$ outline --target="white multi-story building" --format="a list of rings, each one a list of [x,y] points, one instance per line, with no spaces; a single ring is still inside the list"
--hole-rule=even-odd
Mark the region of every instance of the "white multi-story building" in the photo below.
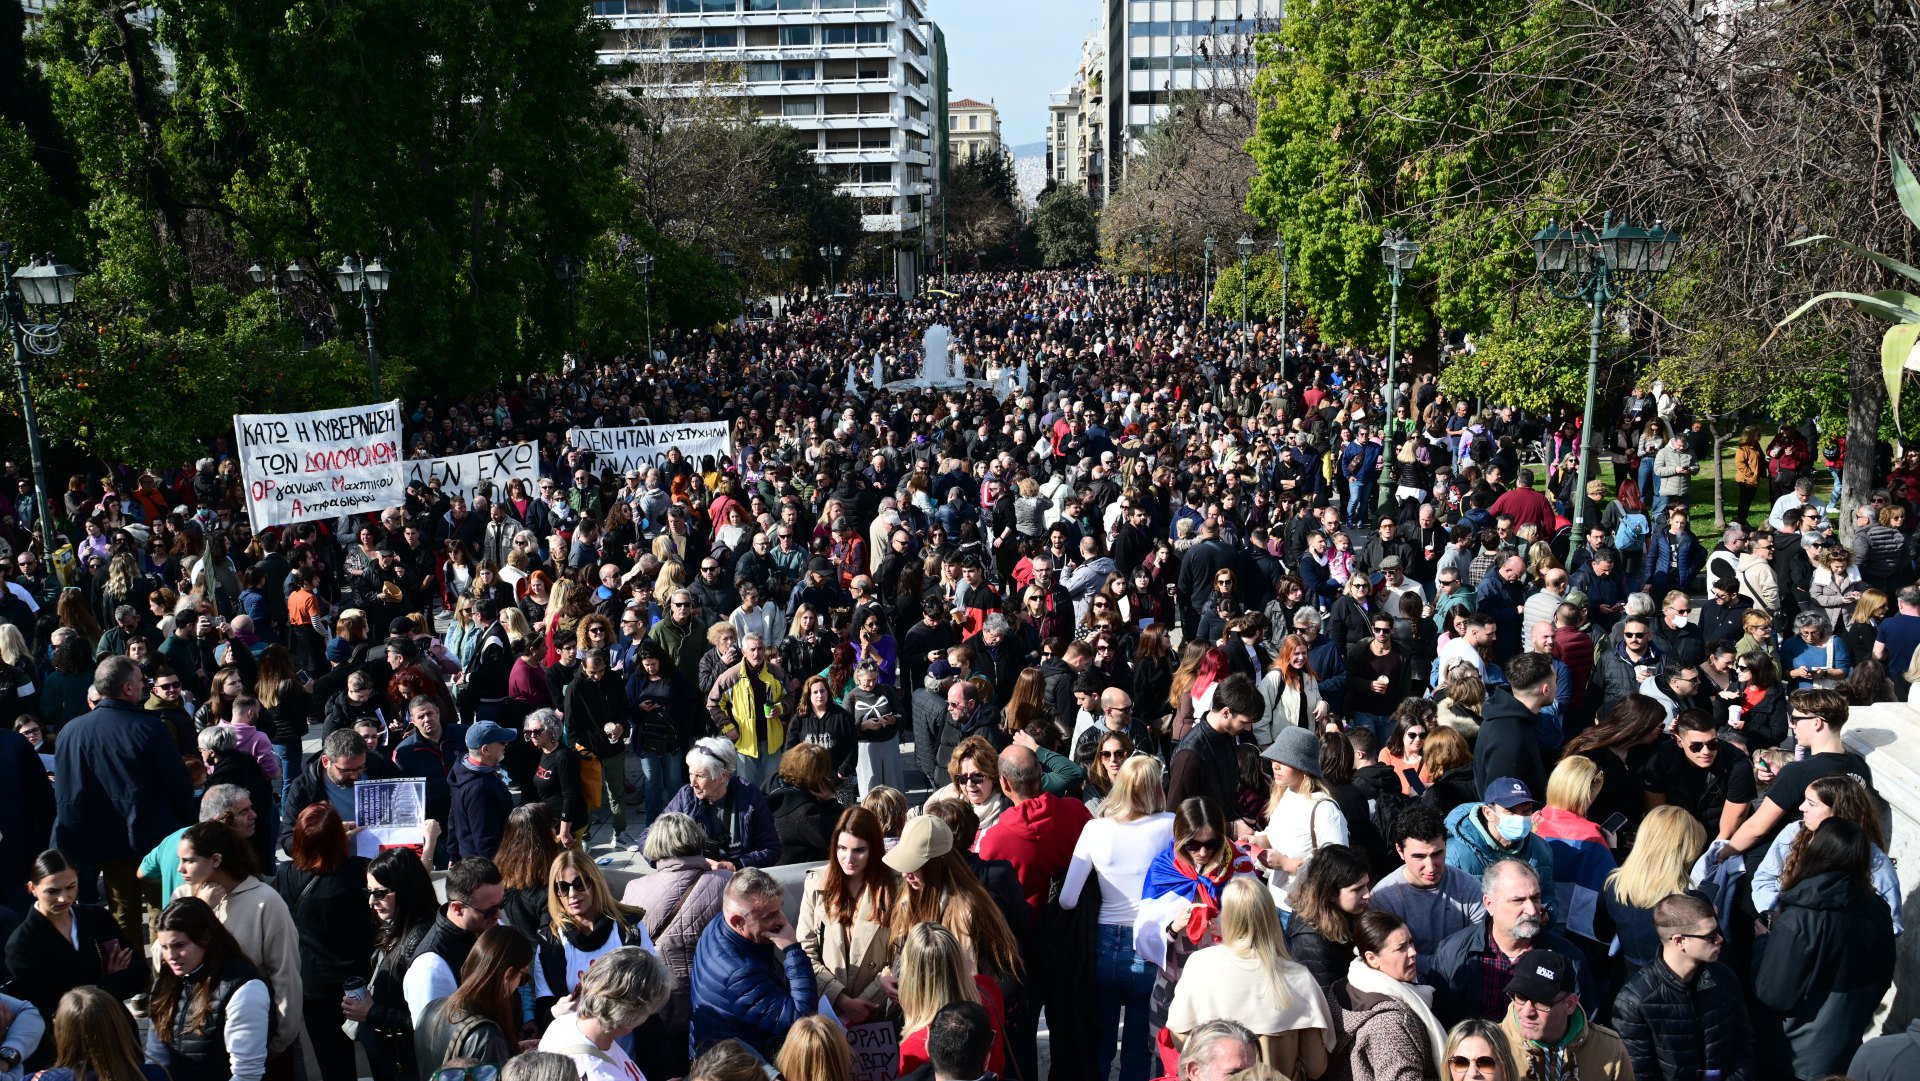
[[[1085,92],[1080,86],[1068,86],[1050,95],[1049,120],[1046,135],[1046,159],[1048,180],[1056,185],[1084,187],[1085,181],[1080,143],[1084,136],[1080,118],[1084,109]]]
[[[1105,136],[1110,166],[1104,180],[1108,191],[1124,172],[1126,159],[1138,149],[1140,138],[1150,126],[1166,116],[1172,97],[1182,92],[1244,85],[1255,73],[1252,40],[1256,34],[1277,29],[1285,7],[1285,0],[1105,0]]]
[[[1104,142],[1100,133],[1104,130],[1105,31],[1097,25],[1083,41],[1082,52],[1072,83],[1051,95],[1046,143],[1048,179],[1056,184],[1070,184],[1078,187],[1097,203],[1104,199]]]
[[[674,72],[738,71],[739,80],[710,79],[678,88],[690,93],[711,93],[716,86],[748,97],[752,113],[812,135],[816,160],[861,207],[864,229],[903,241],[894,245],[896,279],[904,291],[915,287],[924,212],[933,188],[940,121],[944,112],[924,0],[593,0],[592,13],[604,25],[601,57],[609,63],[671,63]]]

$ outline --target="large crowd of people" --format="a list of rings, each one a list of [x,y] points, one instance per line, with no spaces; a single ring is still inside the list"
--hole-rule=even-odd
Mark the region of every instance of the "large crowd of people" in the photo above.
[[[1751,430],[1735,450],[1736,518],[1711,550],[1692,532],[1689,498],[1712,441],[1657,384],[1610,403],[1589,484],[1580,487],[1578,420],[1451,398],[1413,357],[1388,389],[1378,355],[1205,317],[1195,284],[1065,272],[965,276],[926,296],[797,293],[761,317],[487,392],[405,402],[407,453],[422,458],[535,442],[540,476],[482,492],[422,482],[377,516],[254,530],[224,436],[193,464],[75,473],[53,511],[66,541],[42,550],[30,482],[0,524],[0,676],[19,718],[0,738],[0,940],[6,943],[0,1072],[68,1081],[280,1079],[455,1081],[871,1080],[1202,1081],[1751,1081],[1910,1077],[1909,1034],[1867,1040],[1892,974],[1902,900],[1868,763],[1841,739],[1850,707],[1920,694],[1919,454],[1886,462],[1845,546],[1816,491],[1845,451],[1791,425]],[[573,428],[724,420],[733,450],[619,470],[568,442]],[[356,785],[423,780],[424,844],[377,846],[357,822]],[[911,378],[926,328],[946,325],[964,385],[875,388],[872,377]]]

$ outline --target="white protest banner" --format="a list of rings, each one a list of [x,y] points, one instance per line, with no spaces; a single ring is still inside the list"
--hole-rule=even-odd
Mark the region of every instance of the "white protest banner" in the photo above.
[[[418,846],[425,844],[424,820],[425,780],[420,778],[398,778],[381,780],[360,780],[354,785],[355,824],[360,830],[355,835],[355,854],[367,858],[377,856],[383,847]]]
[[[503,498],[509,482],[517,478],[525,482],[530,497],[537,488],[539,465],[537,447],[529,442],[447,457],[407,460],[405,464],[407,485],[441,480],[441,491],[448,497],[461,496],[471,503],[475,495],[489,495],[496,500]]]
[[[684,457],[698,464],[703,454],[723,458],[732,452],[730,425],[726,420],[696,423],[606,428],[576,428],[569,432],[568,441],[571,446],[595,452],[596,466],[609,465],[619,474],[632,469],[643,469],[665,462],[668,449],[678,447]]]
[[[372,405],[276,415],[235,415],[234,429],[251,522],[256,529],[381,510],[404,504],[404,466],[400,448],[401,430],[400,401]]]
[[[893,1081],[898,1075],[900,1053],[898,1028],[893,1022],[881,1021],[848,1026],[846,1030],[852,1053],[852,1081]]]

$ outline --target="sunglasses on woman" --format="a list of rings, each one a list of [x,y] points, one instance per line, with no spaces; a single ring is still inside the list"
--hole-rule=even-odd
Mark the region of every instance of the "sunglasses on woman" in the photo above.
[[[1190,841],[1182,846],[1184,851],[1191,852],[1200,852],[1211,853],[1219,850],[1223,846],[1223,840],[1217,837],[1212,839]]]
[[[1449,1066],[1455,1070],[1463,1071],[1473,1066],[1484,1072],[1491,1072],[1495,1070],[1498,1064],[1492,1056],[1480,1056],[1469,1059],[1465,1056],[1456,1055],[1449,1058]],[[436,1074],[435,1081],[440,1081]]]

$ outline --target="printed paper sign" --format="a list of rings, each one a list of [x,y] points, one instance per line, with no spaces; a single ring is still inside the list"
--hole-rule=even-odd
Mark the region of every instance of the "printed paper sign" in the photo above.
[[[382,510],[403,505],[405,472],[400,448],[401,428],[400,401],[365,406],[278,415],[235,415],[234,424],[236,444],[248,501],[248,512],[255,529]]]
[[[355,854],[370,858],[378,855],[383,847],[416,846],[425,844],[424,820],[425,780],[421,778],[398,778],[379,780],[361,780],[354,785],[355,823],[361,830],[355,836]]]
[[[574,447],[594,451],[597,466],[610,465],[618,474],[633,469],[644,469],[664,462],[669,449],[678,447],[684,457],[698,465],[703,454],[722,458],[732,454],[730,424],[724,421],[668,425],[649,425],[615,428],[576,428],[569,432],[568,441]]]
[[[846,1029],[852,1053],[852,1081],[893,1081],[897,1077],[900,1053],[898,1028],[894,1023],[883,1021],[850,1026]]]
[[[517,478],[525,482],[530,497],[537,489],[539,460],[536,446],[530,442],[459,455],[427,459],[411,459],[405,462],[407,484],[440,481],[442,493],[448,497],[459,496],[471,503],[475,495],[485,495],[496,500],[504,498],[510,481]]]

